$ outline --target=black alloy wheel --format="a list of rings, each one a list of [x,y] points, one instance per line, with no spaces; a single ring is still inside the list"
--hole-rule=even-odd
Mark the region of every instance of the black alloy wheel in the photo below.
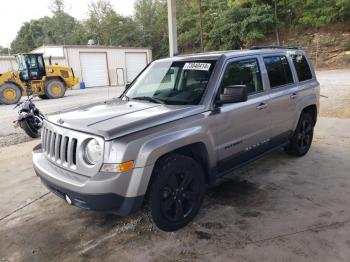
[[[314,123],[313,119],[311,115],[307,113],[302,113],[299,120],[297,127],[291,139],[289,144],[287,145],[285,149],[287,153],[296,156],[304,156],[309,150],[311,146],[313,138],[314,127]]]
[[[157,227],[165,231],[174,231],[183,227],[191,221],[195,217],[199,210],[203,199],[205,186],[204,179],[204,173],[201,165],[193,159],[187,156],[176,154],[170,154],[158,161],[153,174],[153,181],[150,190],[148,211],[152,221]]]

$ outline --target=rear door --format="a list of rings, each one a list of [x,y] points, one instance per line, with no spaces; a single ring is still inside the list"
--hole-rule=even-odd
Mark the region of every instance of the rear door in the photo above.
[[[284,53],[279,54],[269,55],[263,56],[263,60],[266,71],[266,75],[270,89],[270,97],[269,108],[271,116],[272,125],[271,136],[271,146],[276,146],[286,140],[292,132],[294,122],[298,92],[298,86],[295,80],[295,77],[292,72],[290,58]]]
[[[268,145],[270,134],[270,120],[268,104],[269,96],[264,88],[261,73],[261,63],[258,57],[254,56],[230,60],[227,64],[223,75],[219,92],[221,92],[225,86],[234,85],[246,85],[248,88],[248,101],[222,105],[217,111],[211,115],[212,119],[217,156],[218,156],[218,164],[219,172],[223,172],[232,168],[256,156],[261,154],[268,149]]]

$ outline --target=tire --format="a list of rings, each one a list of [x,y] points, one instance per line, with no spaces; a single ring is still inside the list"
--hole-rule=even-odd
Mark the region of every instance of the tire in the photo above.
[[[33,119],[29,118],[26,119],[19,122],[20,126],[26,133],[26,134],[32,138],[38,138],[39,136],[39,132],[34,126],[32,122]]]
[[[290,143],[286,146],[285,151],[289,154],[291,155],[300,157],[305,155],[309,150],[311,146],[313,138],[314,126],[314,121],[311,115],[307,113],[301,113],[301,115],[297,126],[292,138],[291,137]]]
[[[153,179],[149,194],[148,213],[151,220],[159,229],[169,232],[178,230],[188,224],[197,214],[203,201],[205,184],[204,179],[204,173],[201,165],[191,158],[183,155],[175,154],[169,154],[158,162],[156,166],[152,177]]]
[[[45,96],[49,98],[50,99],[55,99],[64,97],[66,90],[66,85],[61,81],[57,79],[50,79],[52,80],[48,80],[48,81],[45,85]]]
[[[20,87],[13,83],[5,83],[0,86],[0,103],[3,104],[7,105],[16,104],[18,103],[22,96],[22,91]]]
[[[45,95],[39,95],[38,97],[41,99],[45,100],[50,99]]]

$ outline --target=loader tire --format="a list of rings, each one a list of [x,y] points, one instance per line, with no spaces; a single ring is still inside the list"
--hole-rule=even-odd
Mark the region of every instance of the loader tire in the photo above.
[[[22,91],[20,87],[15,84],[11,83],[5,83],[0,86],[0,104],[10,105],[13,104],[17,104],[21,98],[22,96]]]
[[[50,99],[55,99],[64,97],[66,90],[66,84],[61,81],[57,79],[52,79],[47,82],[45,86],[45,95]]]
[[[41,99],[45,99],[43,100],[49,99],[46,95],[41,95],[37,96]]]

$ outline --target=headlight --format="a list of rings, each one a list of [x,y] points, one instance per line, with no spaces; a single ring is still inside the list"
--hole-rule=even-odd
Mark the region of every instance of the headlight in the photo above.
[[[86,144],[85,151],[85,158],[86,160],[89,164],[94,165],[99,162],[102,158],[103,152],[103,148],[96,139],[92,139]]]

